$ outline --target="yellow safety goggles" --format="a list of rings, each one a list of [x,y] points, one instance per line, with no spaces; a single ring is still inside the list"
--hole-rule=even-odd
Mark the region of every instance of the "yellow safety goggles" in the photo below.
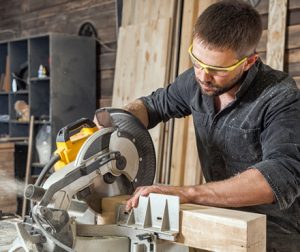
[[[219,67],[208,65],[202,62],[198,59],[196,58],[192,52],[192,45],[191,45],[188,50],[193,66],[199,69],[201,68],[202,69],[206,72],[205,73],[216,76],[225,76],[229,74],[227,73],[234,70],[238,67],[244,62],[246,61],[248,57],[246,56],[240,60],[236,63],[228,67]]]

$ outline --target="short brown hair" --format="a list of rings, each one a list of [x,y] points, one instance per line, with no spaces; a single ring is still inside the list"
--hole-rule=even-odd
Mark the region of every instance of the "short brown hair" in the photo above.
[[[237,53],[241,57],[247,54],[254,52],[262,33],[262,25],[260,17],[257,11],[251,6],[243,1],[233,0],[224,1],[218,2],[208,7],[199,17],[195,25],[193,37],[198,39],[207,46],[214,49],[230,49]]]

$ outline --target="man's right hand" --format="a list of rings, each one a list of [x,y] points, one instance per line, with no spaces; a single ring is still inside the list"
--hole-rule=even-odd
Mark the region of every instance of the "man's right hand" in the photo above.
[[[93,121],[96,125],[98,128],[99,129],[105,128],[104,127],[100,125],[97,119],[96,115],[94,115],[94,117]]]

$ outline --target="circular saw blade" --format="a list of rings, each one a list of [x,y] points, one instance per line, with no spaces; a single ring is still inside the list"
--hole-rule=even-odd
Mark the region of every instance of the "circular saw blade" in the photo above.
[[[101,125],[105,127],[92,135],[84,144],[79,152],[75,161],[75,168],[106,153],[111,152],[119,152],[121,156],[125,159],[126,166],[119,170],[120,173],[117,175],[112,172],[113,182],[108,183],[102,175],[97,176],[89,187],[90,191],[89,198],[86,199],[89,203],[98,198],[100,198],[133,193],[136,187],[152,184],[154,179],[156,167],[156,161],[154,147],[150,134],[138,119],[128,112],[120,109],[105,108],[96,111],[96,117],[102,119]],[[111,161],[113,167],[115,164],[115,160]]]
[[[103,115],[110,116],[111,121],[106,120],[107,124],[102,126],[107,127],[111,127],[109,126],[117,127],[118,132],[118,136],[129,139],[133,143],[136,148],[138,155],[139,162],[138,169],[136,176],[132,182],[131,181],[133,191],[138,186],[152,185],[155,176],[156,168],[156,160],[154,147],[152,139],[148,131],[140,121],[140,120],[127,111],[120,109],[108,108],[104,108],[96,111],[96,117]]]

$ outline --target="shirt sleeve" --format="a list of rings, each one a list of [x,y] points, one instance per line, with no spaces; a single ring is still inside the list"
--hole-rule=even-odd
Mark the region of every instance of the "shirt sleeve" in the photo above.
[[[266,112],[264,126],[260,139],[262,146],[263,157],[262,161],[256,164],[255,166],[263,175],[271,187],[277,200],[276,204],[278,205],[281,210],[285,209],[291,206],[295,200],[300,194],[300,95],[299,90],[293,89],[285,89],[279,90],[278,94],[270,105]]]
[[[174,117],[179,118],[190,115],[191,114],[190,105],[190,100],[193,90],[195,82],[194,73],[193,69],[189,69],[177,78],[174,83],[170,84],[165,88],[161,88],[154,91],[151,95],[140,98],[143,102],[147,109],[149,121],[148,129],[152,128],[162,121],[165,122]]]

